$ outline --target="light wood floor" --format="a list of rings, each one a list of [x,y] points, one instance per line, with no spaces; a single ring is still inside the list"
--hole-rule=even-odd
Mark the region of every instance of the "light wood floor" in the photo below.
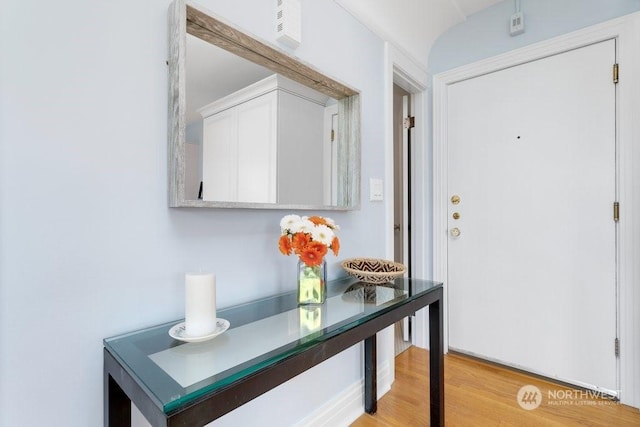
[[[640,411],[616,402],[576,394],[567,396],[567,387],[498,366],[455,354],[446,354],[445,359],[445,421],[447,426],[620,426],[640,426]],[[378,413],[373,416],[365,414],[353,423],[352,427],[386,426],[400,427],[429,426],[428,383],[428,351],[412,347],[396,357],[396,379],[391,389],[378,403]],[[542,404],[535,409],[527,410],[521,408],[516,399],[518,391],[525,385],[534,385],[542,391]]]

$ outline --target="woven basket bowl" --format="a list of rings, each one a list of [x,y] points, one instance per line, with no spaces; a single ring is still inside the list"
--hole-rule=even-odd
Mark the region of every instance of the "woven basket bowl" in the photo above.
[[[396,278],[404,275],[407,269],[403,264],[387,260],[371,258],[352,258],[342,261],[341,265],[346,272],[351,276],[367,284],[379,284],[391,282]]]

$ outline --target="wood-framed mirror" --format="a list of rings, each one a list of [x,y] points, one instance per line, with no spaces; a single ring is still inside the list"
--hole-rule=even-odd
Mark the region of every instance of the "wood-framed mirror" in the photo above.
[[[358,209],[360,204],[360,108],[359,92],[329,77],[285,52],[250,35],[193,3],[182,0],[174,0],[169,9],[169,38],[168,193],[170,207],[344,210]],[[239,86],[227,85],[226,80],[241,80],[246,74],[248,81]],[[224,70],[225,57],[234,62]],[[259,69],[244,72],[245,65]]]

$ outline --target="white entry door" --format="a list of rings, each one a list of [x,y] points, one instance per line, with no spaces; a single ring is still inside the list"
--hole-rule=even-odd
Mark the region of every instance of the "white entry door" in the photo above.
[[[450,85],[448,92],[448,279],[449,348],[454,349],[572,383],[615,393],[617,389],[617,370],[614,346],[617,322],[616,277],[616,226],[613,216],[613,206],[616,199],[616,98],[612,70],[615,59],[615,40],[609,40]]]

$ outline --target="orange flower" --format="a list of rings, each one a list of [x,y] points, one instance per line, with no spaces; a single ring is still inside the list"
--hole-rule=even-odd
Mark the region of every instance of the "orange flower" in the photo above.
[[[311,236],[309,234],[300,232],[293,235],[293,242],[292,242],[295,253],[298,254],[309,244],[311,240]]]
[[[340,249],[340,244],[339,240],[337,236],[333,236],[335,237],[333,238],[330,246],[334,255],[337,256]]]
[[[317,216],[312,216],[307,219],[310,221],[315,225],[328,225],[326,221],[323,217]]]
[[[335,234],[339,228],[331,218],[325,218],[317,215],[309,217],[301,217],[297,215],[287,215],[280,220],[280,227],[281,231],[278,244],[280,252],[285,255],[291,255],[292,253],[298,256],[301,262],[314,267],[321,265],[329,249],[337,256],[340,249],[340,242]]]
[[[312,241],[302,249],[299,254],[300,256],[300,260],[309,266],[317,266],[322,263],[323,259],[327,252],[327,248],[323,243],[317,242]]]
[[[279,240],[279,248],[280,252],[284,255],[290,255],[292,250],[291,240],[290,239],[288,235],[282,235]]]

